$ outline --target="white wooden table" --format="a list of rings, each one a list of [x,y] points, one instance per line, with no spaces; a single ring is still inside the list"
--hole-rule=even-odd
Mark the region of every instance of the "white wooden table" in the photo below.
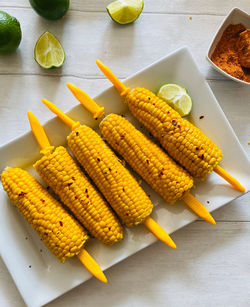
[[[109,85],[95,65],[95,59],[100,58],[106,63],[111,64],[115,72],[119,72],[119,77],[124,78],[177,48],[183,45],[189,46],[202,71],[235,131],[241,143],[250,157],[250,147],[247,143],[250,139],[250,88],[226,79],[209,67],[205,59],[205,55],[211,39],[224,17],[234,5],[250,12],[250,0],[189,0],[146,0],[143,14],[134,24],[122,27],[113,23],[104,9],[110,0],[72,0],[69,12],[61,21],[49,22],[39,17],[29,6],[28,0],[1,0],[0,9],[17,17],[21,23],[23,35],[22,42],[17,52],[10,56],[0,57],[0,146],[30,129],[25,113],[30,108],[43,123],[53,116],[41,103],[40,99],[45,96],[53,101],[53,93],[59,90],[65,91],[65,100],[56,103],[64,110],[71,108],[76,102],[65,89],[65,82],[70,81],[79,84],[91,95],[95,95]],[[250,306],[250,213],[249,209],[250,195],[246,195],[213,213],[218,225],[214,228],[202,221],[196,222],[172,235],[179,247],[177,251],[173,251],[159,242],[105,272],[109,280],[109,285],[103,285],[94,278],[51,303],[47,306],[84,306],[88,307],[107,306],[210,306]],[[67,57],[62,70],[44,71],[33,60],[33,49],[38,36],[48,28],[62,41]],[[3,263],[0,259],[0,306],[20,307],[25,305]]]

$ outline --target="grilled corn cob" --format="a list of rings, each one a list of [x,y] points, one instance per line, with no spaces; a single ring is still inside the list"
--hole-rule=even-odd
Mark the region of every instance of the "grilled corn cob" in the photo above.
[[[132,92],[113,74],[109,68],[97,60],[96,62],[99,67],[116,88],[122,97],[124,97],[132,114],[158,139],[166,151],[193,176],[198,178],[204,180],[207,175],[213,171],[217,173],[221,176],[238,190],[244,192],[245,188],[234,178],[219,166],[218,164],[222,158],[222,152],[202,131],[183,118],[165,102],[150,91],[144,88],[135,88]],[[98,114],[98,109],[95,113]]]
[[[79,127],[70,133],[67,139],[69,147],[80,163],[94,180],[96,184],[113,208],[128,227],[140,224],[150,215],[153,208],[153,204],[148,197],[140,187],[136,180],[132,177],[128,170],[124,168],[119,160],[96,132],[90,128],[84,125]]]
[[[56,148],[52,146],[47,146],[40,151],[43,155],[42,158],[35,163],[34,167],[42,178],[59,196],[61,200],[73,213],[77,218],[86,228],[94,236],[104,244],[107,245],[111,245],[117,242],[123,238],[123,230],[118,220],[111,209],[89,181],[80,169],[76,162],[64,147],[60,146]],[[40,124],[30,111],[29,115],[30,123]]]
[[[110,114],[100,123],[100,129],[102,134],[111,145],[132,167],[147,183],[169,203],[172,204],[183,197],[184,193],[190,190],[193,185],[193,179],[184,169],[179,166],[169,157],[155,144],[147,138],[129,122],[124,118],[115,114]]]
[[[28,222],[40,236],[49,250],[62,262],[79,253],[82,247],[88,238],[88,236],[80,224],[76,221],[63,209],[59,202],[54,199],[45,188],[32,177],[28,172],[18,168],[8,168],[2,173],[1,178],[4,190],[6,191],[11,201],[18,209]]]
[[[159,239],[172,248],[176,248],[175,244],[166,232],[149,216],[153,208],[153,204],[134,178],[129,172],[121,163],[111,150],[94,130],[86,126],[81,126],[79,122],[75,122],[53,104],[47,100],[43,99],[44,104],[72,129],[71,133],[68,137],[68,144],[74,154],[82,165],[90,175],[118,215],[119,215],[128,227],[142,223]],[[92,105],[93,111],[97,107]],[[103,109],[100,111],[103,113]]]
[[[216,222],[208,211],[189,191],[193,184],[193,179],[186,171],[179,166],[165,153],[156,145],[148,139],[123,117],[111,113],[108,117],[101,122],[100,127],[102,133],[110,144],[117,150],[141,177],[169,203],[173,203],[180,198],[200,217],[215,226]],[[103,113],[104,109],[99,107],[97,103],[84,92],[73,84],[67,83],[67,85],[78,100],[95,116],[101,112]]]
[[[190,172],[191,175],[200,179],[204,179],[208,174],[214,170],[222,158],[222,152],[203,132],[188,121],[183,118],[165,102],[150,91],[144,88],[136,88],[126,96],[126,101],[131,112],[153,135],[153,136],[159,140],[161,144],[172,157]]]

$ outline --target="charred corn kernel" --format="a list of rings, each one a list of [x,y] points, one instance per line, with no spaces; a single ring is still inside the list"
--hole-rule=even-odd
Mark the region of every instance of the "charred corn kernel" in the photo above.
[[[88,238],[87,234],[82,227],[70,214],[65,211],[58,201],[55,200],[42,185],[35,180],[28,172],[18,168],[9,168],[4,171],[1,176],[1,180],[4,188],[13,204],[15,205],[24,217],[34,229],[38,233],[49,250],[62,262],[79,253],[82,247]]]
[[[179,166],[164,152],[159,147],[146,137],[129,122],[124,118],[116,114],[110,114],[101,122],[100,126],[101,132],[108,142],[132,167],[148,184],[168,202],[172,204],[176,201],[182,198],[183,194],[188,191],[193,185],[193,179],[183,168]]]
[[[117,242],[123,238],[123,230],[118,220],[111,209],[82,172],[75,161],[64,147],[60,146],[56,148],[51,147],[50,150],[40,151],[45,154],[40,160],[35,163],[34,167],[42,178],[59,196],[61,200],[73,213],[78,220],[85,226],[88,231],[105,245],[111,245]],[[111,229],[107,232],[105,229]]]
[[[126,98],[131,113],[159,140],[161,144],[171,157],[188,170],[191,175],[201,179],[205,179],[206,175],[214,170],[222,158],[222,152],[203,132],[188,121],[184,119],[165,102],[150,91],[144,88],[135,88],[133,92],[129,93]]]
[[[112,151],[95,131],[86,126],[81,126],[72,131],[68,138],[68,145],[80,163],[94,181],[110,204],[124,222],[128,227],[142,223],[151,212],[153,207],[153,204],[134,178],[129,172],[121,163]]]

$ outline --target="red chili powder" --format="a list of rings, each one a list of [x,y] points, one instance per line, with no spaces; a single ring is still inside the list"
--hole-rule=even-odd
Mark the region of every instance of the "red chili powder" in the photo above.
[[[239,37],[240,33],[246,30],[246,27],[241,24],[232,25],[231,23],[225,30],[212,55],[211,60],[220,68],[227,73],[237,78],[245,81],[250,83],[250,68],[245,68],[240,65],[237,44]]]

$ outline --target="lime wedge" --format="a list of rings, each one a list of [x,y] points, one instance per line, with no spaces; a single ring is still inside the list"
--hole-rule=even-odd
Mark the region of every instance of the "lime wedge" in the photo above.
[[[65,54],[63,48],[60,43],[58,39],[51,33],[49,31],[45,31],[39,38],[36,43],[34,51],[34,57],[36,61],[42,68],[47,69],[53,68],[55,67],[57,68],[62,66],[64,62],[65,58]]]
[[[185,116],[189,114],[192,108],[192,100],[190,96],[188,94],[186,89],[176,84],[164,84],[159,90],[157,94],[157,96],[161,98],[165,101],[182,116]]]
[[[118,0],[109,4],[106,8],[111,18],[115,21],[120,24],[126,24],[134,22],[139,16],[141,13],[143,9],[144,3],[142,0]]]

